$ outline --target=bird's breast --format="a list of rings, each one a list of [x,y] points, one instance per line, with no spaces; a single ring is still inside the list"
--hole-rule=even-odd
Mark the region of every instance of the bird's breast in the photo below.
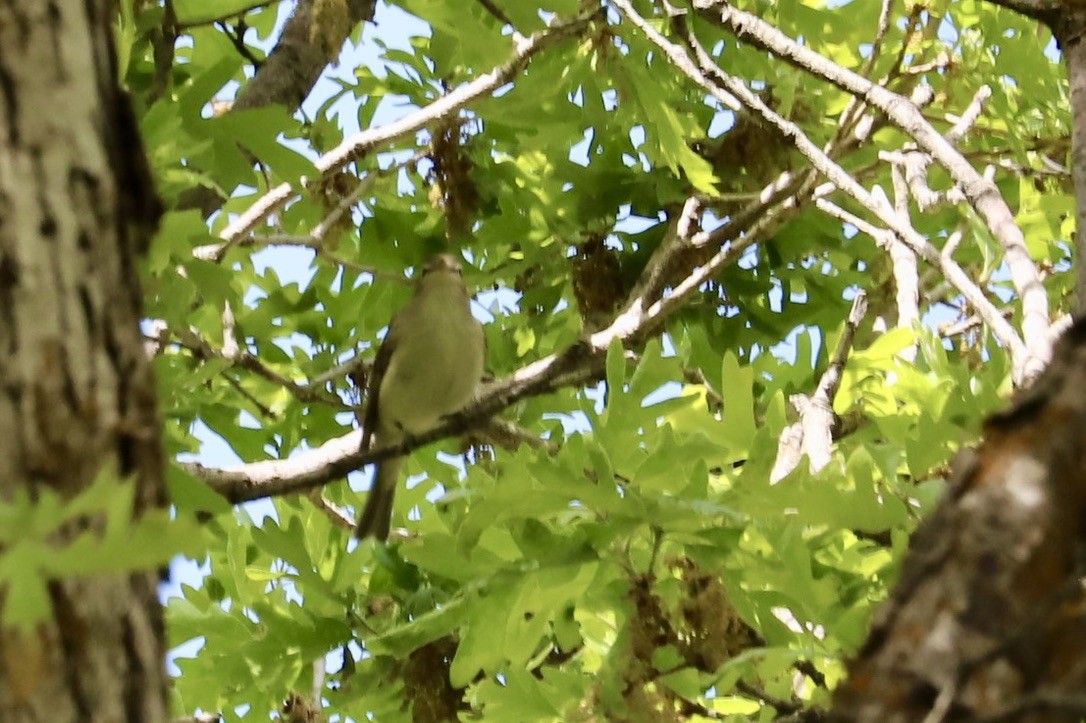
[[[484,346],[481,327],[466,308],[461,314],[444,308],[440,314],[423,314],[426,319],[434,318],[434,323],[425,322],[402,336],[386,370],[379,394],[380,415],[382,427],[398,428],[413,433],[422,432],[438,423],[444,416],[460,409],[471,400],[483,371]]]

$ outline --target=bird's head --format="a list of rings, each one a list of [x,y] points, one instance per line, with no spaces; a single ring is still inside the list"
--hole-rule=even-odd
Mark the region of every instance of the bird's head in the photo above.
[[[460,261],[454,256],[450,254],[439,254],[430,258],[424,265],[416,282],[416,289],[426,288],[431,289],[447,289],[451,291],[458,290],[462,293],[466,294],[465,288],[462,276],[462,267]]]
[[[423,267],[422,272],[423,276],[436,273],[450,273],[458,276],[462,274],[462,266],[458,259],[451,254],[444,253],[438,254],[430,258]]]

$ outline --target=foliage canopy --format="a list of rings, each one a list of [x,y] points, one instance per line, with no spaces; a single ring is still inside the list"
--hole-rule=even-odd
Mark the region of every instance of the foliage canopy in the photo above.
[[[220,104],[260,75],[291,4],[173,0],[171,19],[157,3],[126,4],[116,24],[123,81],[134,97],[149,157],[169,209],[143,273],[170,456],[191,459],[214,436],[245,464],[346,454],[367,368],[386,322],[410,292],[403,280],[438,250],[461,252],[486,330],[489,373],[499,381],[552,354],[563,361],[499,412],[516,429],[477,428],[464,439],[433,442],[412,455],[393,521],[408,532],[387,547],[352,543],[349,524],[369,473],[336,477],[312,495],[277,496],[264,505],[234,507],[210,489],[222,481],[203,467],[174,463],[169,482],[179,518],[211,513],[199,533],[210,565],[205,579],[167,602],[171,646],[201,638],[199,653],[176,660],[175,708],[259,720],[317,684],[331,720],[470,719],[505,721],[768,719],[792,706],[824,705],[893,579],[911,530],[942,492],[949,461],[1045,352],[1050,320],[1069,312],[1072,197],[1069,193],[1067,88],[1050,35],[1032,22],[983,2],[742,2],[735,5],[829,62],[828,69],[768,51],[766,30],[718,2],[633,2],[403,0],[352,28],[348,0],[314,0],[308,42],[333,60],[320,104],[222,109]],[[924,123],[978,176],[989,178],[1025,239],[1002,233],[967,178],[924,140]],[[914,103],[913,125],[849,90],[836,71],[845,68]],[[228,197],[209,221],[185,199],[197,187]],[[163,26],[181,33],[171,60],[157,55]],[[396,39],[401,11],[426,31]],[[803,438],[806,458],[789,464],[786,440]],[[867,194],[825,174],[828,161]],[[859,294],[867,313],[848,319]]]

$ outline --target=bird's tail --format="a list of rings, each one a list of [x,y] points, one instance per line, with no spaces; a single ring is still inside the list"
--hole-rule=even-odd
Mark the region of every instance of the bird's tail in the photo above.
[[[378,541],[386,541],[390,531],[392,508],[401,469],[405,460],[405,457],[396,457],[377,463],[371,488],[355,531],[355,536],[362,539],[372,536]]]

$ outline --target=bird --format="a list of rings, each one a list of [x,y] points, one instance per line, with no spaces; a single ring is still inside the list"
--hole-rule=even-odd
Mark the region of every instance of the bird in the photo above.
[[[485,342],[482,326],[470,311],[471,297],[464,283],[461,264],[455,256],[445,253],[434,256],[427,261],[415,283],[413,296],[394,316],[378,350],[367,386],[367,404],[363,419],[362,449],[369,449],[374,435],[381,446],[398,444],[407,436],[424,432],[440,423],[444,417],[463,408],[473,397],[483,373],[485,358]],[[406,457],[400,456],[377,462],[371,487],[354,534],[359,539],[370,537],[382,542],[388,539],[394,495]]]

